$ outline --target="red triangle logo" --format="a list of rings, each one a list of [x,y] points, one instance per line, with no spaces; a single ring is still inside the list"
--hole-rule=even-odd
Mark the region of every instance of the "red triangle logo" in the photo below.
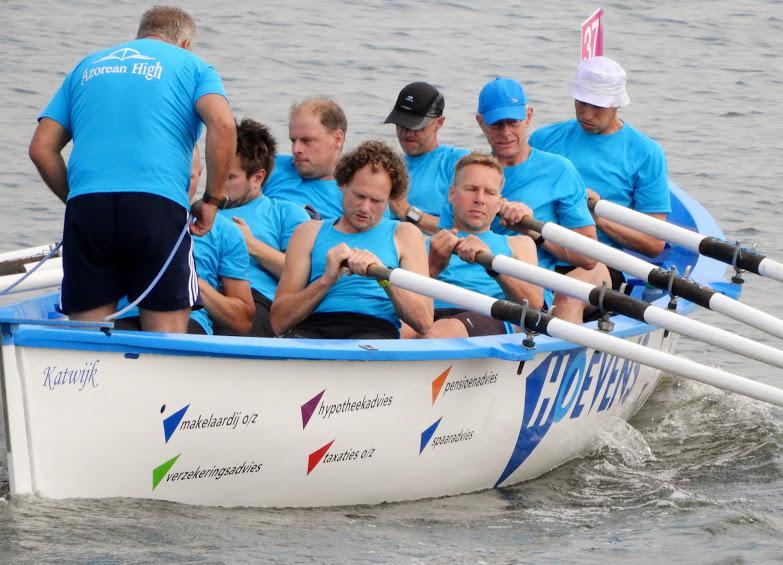
[[[328,443],[317,450],[311,453],[308,458],[308,464],[307,475],[309,475],[314,468],[318,465],[331,446],[335,440],[333,440]]]
[[[432,400],[433,406],[449,374],[450,370],[453,366],[449,366],[448,368],[435,379],[432,382]]]

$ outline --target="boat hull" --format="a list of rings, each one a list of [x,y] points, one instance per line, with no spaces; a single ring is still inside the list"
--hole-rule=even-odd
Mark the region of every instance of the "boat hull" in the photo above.
[[[631,417],[654,389],[659,371],[579,347],[542,352],[524,361],[493,358],[446,359],[416,362],[398,361],[234,359],[206,356],[68,350],[12,345],[3,346],[4,412],[10,416],[7,443],[12,495],[32,493],[54,498],[139,497],[203,505],[276,507],[369,504],[457,494],[511,484],[533,478],[587,451],[605,429]],[[657,330],[627,338],[658,349],[671,352],[677,337]]]
[[[140,497],[205,505],[285,507],[368,504],[451,495],[509,485],[535,477],[590,450],[606,429],[614,429],[638,410],[656,387],[659,371],[545,336],[537,336],[532,350],[522,346],[522,335],[490,336],[470,339],[357,341],[241,338],[136,332],[103,333],[62,319],[56,311],[56,294],[28,300],[0,310],[0,380],[11,494],[35,494],[56,498]],[[691,277],[737,298],[740,287],[723,282],[725,266],[675,246],[657,258],[664,266],[693,267]],[[672,184],[672,220],[708,236],[723,237],[716,223],[696,201]],[[622,316],[613,317],[614,336],[672,353],[678,336]],[[669,298],[636,282],[631,294],[665,308]],[[677,312],[688,315],[696,306],[680,299]]]

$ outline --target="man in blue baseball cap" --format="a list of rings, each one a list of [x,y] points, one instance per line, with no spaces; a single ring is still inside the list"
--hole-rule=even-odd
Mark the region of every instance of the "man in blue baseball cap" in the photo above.
[[[529,147],[526,134],[533,118],[533,108],[528,103],[525,91],[520,83],[510,78],[496,78],[484,85],[480,93],[476,120],[492,149],[492,153],[504,167],[506,180],[503,190],[504,201],[500,213],[501,218],[495,220],[491,229],[499,233],[508,234],[514,232],[511,228],[526,215],[543,222],[554,222],[591,238],[596,239],[595,223],[587,206],[585,185],[575,168],[566,158]],[[561,271],[572,277],[597,285],[610,279],[606,266],[548,241],[537,238],[539,266]],[[553,315],[580,324],[584,316],[592,314],[591,307],[569,297],[555,294]],[[454,214],[449,207],[444,209],[440,226],[449,227]]]

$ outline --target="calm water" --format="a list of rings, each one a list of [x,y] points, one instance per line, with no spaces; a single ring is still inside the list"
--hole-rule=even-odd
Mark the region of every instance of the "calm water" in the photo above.
[[[533,482],[498,491],[394,505],[313,510],[214,509],[145,501],[51,501],[34,498],[7,499],[7,473],[0,459],[0,561],[235,561],[424,562],[658,561],[738,563],[783,561],[783,428],[781,411],[700,385],[668,379],[629,425],[606,437],[600,449]],[[567,94],[578,58],[579,24],[597,5],[572,6],[572,2],[493,3],[493,11],[464,0],[421,2],[407,1],[235,2],[216,11],[216,3],[202,0],[187,3],[201,29],[195,50],[221,72],[236,113],[269,123],[281,141],[287,138],[286,113],[291,100],[318,93],[334,95],[349,117],[348,146],[373,136],[393,140],[391,127],[381,124],[402,84],[423,79],[441,86],[447,102],[442,142],[470,147],[485,147],[473,118],[478,89],[496,74],[518,77],[526,87],[539,125],[570,117],[573,105]],[[783,4],[774,1],[650,2],[605,2],[606,53],[618,59],[628,71],[631,103],[623,117],[659,141],[667,152],[672,177],[707,206],[729,238],[755,242],[772,257],[783,258],[779,215],[783,157],[781,94],[783,90]],[[36,118],[65,74],[85,54],[133,36],[142,7],[137,2],[0,2],[0,252],[58,239],[64,207],[43,186],[25,154]],[[773,384],[783,384],[780,371],[682,340],[680,351],[691,358]],[[783,317],[780,286],[751,278],[745,288],[744,301]],[[709,313],[699,318],[732,330],[739,327]],[[774,341],[744,328],[742,334],[770,343]]]

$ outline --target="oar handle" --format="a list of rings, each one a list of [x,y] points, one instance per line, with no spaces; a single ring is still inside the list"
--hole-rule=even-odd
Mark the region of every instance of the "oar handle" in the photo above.
[[[380,265],[376,263],[371,263],[367,269],[366,276],[374,278],[380,280],[389,280],[391,276],[393,269]]]
[[[525,216],[521,221],[514,225],[508,227],[517,231],[529,230],[534,231],[540,234],[544,227],[545,223],[537,220],[530,216]]]
[[[699,244],[698,248],[698,252],[703,255],[733,266],[737,269],[742,269],[757,274],[763,274],[760,270],[760,264],[767,258],[763,255],[741,247],[738,243],[733,244],[715,237],[709,236],[703,238]]]

